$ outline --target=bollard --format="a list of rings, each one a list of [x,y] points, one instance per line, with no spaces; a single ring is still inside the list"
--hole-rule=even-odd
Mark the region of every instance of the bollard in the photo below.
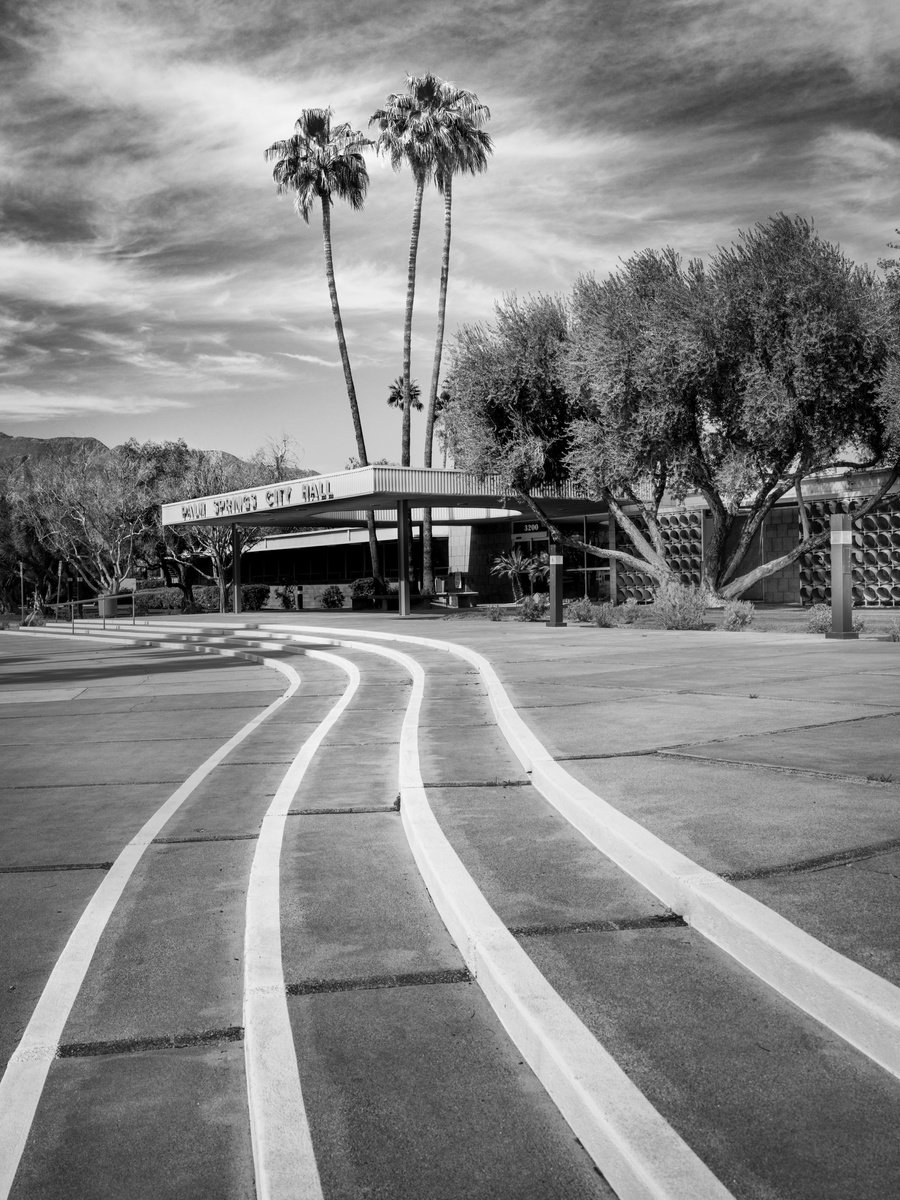
[[[563,619],[563,561],[562,547],[555,543],[551,543],[549,549],[549,577],[550,597],[547,623],[547,627],[562,627],[567,624]]]
[[[824,635],[827,639],[850,640],[858,639],[858,633],[852,629],[852,580],[851,565],[852,533],[851,516],[844,514],[835,514],[830,517],[832,630]]]

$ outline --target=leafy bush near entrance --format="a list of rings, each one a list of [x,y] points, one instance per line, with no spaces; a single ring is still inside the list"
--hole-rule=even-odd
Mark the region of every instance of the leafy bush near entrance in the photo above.
[[[608,602],[604,602],[594,606],[593,613],[593,621],[596,626],[603,628],[611,628],[619,625],[618,612],[615,606]]]
[[[357,601],[374,601],[376,586],[374,577],[358,577],[350,583],[349,588],[352,600]]]
[[[522,621],[542,621],[546,619],[549,606],[549,596],[545,593],[538,593],[532,596],[525,597],[522,601],[518,619]]]
[[[723,629],[727,631],[738,631],[749,628],[753,621],[755,609],[753,603],[749,601],[731,600],[724,605],[723,624]]]
[[[635,622],[639,614],[639,605],[637,600],[633,597],[628,597],[625,601],[623,605],[619,606],[618,613],[618,618],[621,624],[629,625]]]
[[[144,590],[139,587],[135,596],[135,616],[147,615],[152,612],[171,611],[180,611],[182,604],[183,594],[179,588],[158,587],[152,591]]]
[[[668,630],[699,630],[707,627],[705,619],[707,603],[707,595],[705,589],[695,586],[688,586],[675,582],[669,582],[655,589],[652,610],[654,615],[659,618],[664,628]]]
[[[592,623],[594,619],[594,604],[586,598],[564,601],[564,616],[567,622],[586,623]]]
[[[833,623],[831,605],[822,603],[811,606],[807,618],[807,632],[817,634],[823,634],[831,631]],[[865,630],[865,622],[857,615],[852,613],[852,629],[859,634]]]
[[[261,611],[268,602],[271,590],[268,585],[242,585],[241,594],[243,611],[256,612]],[[229,589],[229,597],[232,590]]]
[[[333,610],[342,608],[344,603],[344,594],[341,588],[337,585],[331,585],[322,592],[320,598],[320,603],[324,609]]]

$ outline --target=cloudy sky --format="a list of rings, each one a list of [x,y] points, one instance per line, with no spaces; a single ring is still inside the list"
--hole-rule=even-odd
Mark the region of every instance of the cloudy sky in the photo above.
[[[566,290],[581,271],[606,272],[635,249],[670,244],[686,256],[703,255],[777,210],[808,216],[852,257],[875,266],[900,222],[899,5],[891,0],[357,0],[5,0],[0,50],[0,430],[15,435],[91,434],[107,442],[185,437],[192,444],[246,453],[285,432],[296,441],[303,466],[339,470],[355,449],[324,279],[319,214],[306,227],[275,192],[263,148],[289,133],[301,108],[332,106],[336,119],[363,129],[388,92],[402,90],[406,74],[431,70],[473,91],[491,108],[495,152],[487,175],[456,186],[448,327],[490,318],[494,299],[504,294]],[[412,181],[373,156],[369,197],[364,212],[335,211],[333,229],[338,285],[371,457],[399,458],[400,421],[384,399],[402,364],[402,325]],[[442,214],[434,194],[425,199],[412,373],[425,385],[430,375]]]

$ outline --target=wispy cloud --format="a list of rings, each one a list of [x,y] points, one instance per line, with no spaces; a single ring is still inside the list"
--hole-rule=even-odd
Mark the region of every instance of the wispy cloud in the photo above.
[[[25,423],[33,421],[46,421],[61,417],[84,416],[95,414],[114,415],[136,415],[183,408],[187,406],[183,401],[156,397],[124,396],[116,397],[91,394],[63,393],[52,393],[18,387],[0,391],[0,419],[13,423]]]

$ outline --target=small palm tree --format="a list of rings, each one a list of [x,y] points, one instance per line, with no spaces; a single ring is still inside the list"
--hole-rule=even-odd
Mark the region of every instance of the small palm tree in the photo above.
[[[393,408],[402,409],[404,405],[405,395],[404,377],[400,374],[391,384],[387,400],[388,405]],[[416,380],[411,380],[409,388],[410,402],[410,407],[420,412],[424,406],[421,398],[421,390]]]
[[[362,151],[372,143],[348,124],[332,125],[332,109],[303,109],[291,137],[276,142],[265,151],[266,161],[275,161],[273,174],[278,194],[291,193],[298,213],[307,224],[316,200],[321,206],[326,276],[360,463],[367,466],[366,447],[342,321],[336,286],[332,252],[331,211],[335,199],[344,200],[356,212],[363,207],[369,180]],[[368,514],[369,539],[373,576],[381,578],[380,563],[373,513]]]
[[[490,569],[490,574],[509,579],[512,587],[514,600],[517,603],[523,599],[524,592],[520,582],[521,576],[528,575],[531,563],[531,559],[524,555],[518,547],[514,547],[511,551],[502,553],[496,557]]]

